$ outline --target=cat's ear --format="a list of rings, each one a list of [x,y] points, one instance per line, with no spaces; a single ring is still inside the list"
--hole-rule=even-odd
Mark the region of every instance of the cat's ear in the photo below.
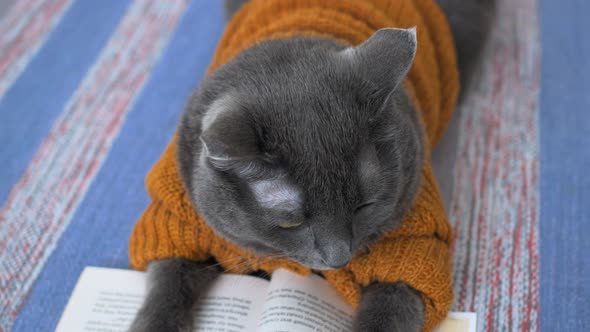
[[[221,170],[233,170],[240,174],[246,172],[249,168],[252,172],[260,153],[256,141],[256,134],[253,127],[250,123],[246,112],[242,110],[232,97],[228,95],[220,98],[211,104],[202,120],[202,129],[200,138],[202,145],[202,152],[207,161],[213,166]]]
[[[202,133],[200,137],[202,145],[202,154],[206,162],[216,170],[228,172],[244,180],[259,205],[265,208],[291,212],[297,211],[301,206],[301,193],[289,180],[284,170],[270,163],[267,156],[259,150],[256,138],[256,132],[249,120],[247,113],[237,105],[232,97],[228,95],[218,99],[212,103],[202,121]]]
[[[406,29],[386,28],[377,31],[368,39],[360,45],[354,47],[350,47],[340,52],[340,55],[347,61],[367,79],[379,88],[389,92],[393,91],[402,81],[410,69],[412,65],[417,49],[417,37],[415,28]]]

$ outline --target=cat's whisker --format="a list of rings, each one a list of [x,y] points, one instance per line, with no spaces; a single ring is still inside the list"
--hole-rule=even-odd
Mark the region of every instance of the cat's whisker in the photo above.
[[[240,260],[246,260],[249,258],[246,256],[240,256],[236,257],[233,257],[233,258],[222,261],[218,261],[217,263],[209,265],[211,267],[215,267],[235,261]]]
[[[249,266],[245,266],[240,269],[235,271],[232,271],[232,273],[241,274],[247,271],[251,267]],[[272,262],[276,260],[276,258],[273,258],[266,261],[258,263],[252,263],[255,264],[266,264]]]
[[[247,256],[241,255],[243,256],[239,256],[235,257],[222,261],[219,261],[216,263],[209,266],[217,266],[229,263],[230,262],[238,260],[247,260],[250,258]],[[266,255],[258,256],[254,257],[256,258],[262,258],[269,257],[273,255],[280,255],[279,251],[275,253],[271,253]]]
[[[259,264],[263,264],[267,261],[280,257],[281,256],[275,255],[264,255],[266,256],[257,257],[254,259],[247,260],[241,263],[235,265],[225,270],[229,271],[243,265],[250,264],[250,265]]]
[[[266,256],[258,257],[252,260],[248,260],[230,267],[225,270],[225,272],[229,272],[232,271],[236,273],[241,273],[251,266],[256,265],[260,265],[265,264],[283,256],[278,255],[264,255]],[[242,267],[241,269],[236,272],[235,269],[239,268]],[[243,266],[246,265],[246,267]]]
[[[270,278],[271,276],[271,274],[266,271],[262,270],[261,273],[262,276],[260,277],[265,278]]]

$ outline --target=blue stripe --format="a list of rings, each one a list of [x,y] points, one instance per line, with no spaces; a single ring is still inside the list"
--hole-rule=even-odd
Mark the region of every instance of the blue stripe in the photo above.
[[[543,56],[540,108],[541,151],[540,180],[541,199],[540,206],[540,259],[541,331],[587,331],[590,324],[590,191],[590,41],[587,33],[590,29],[590,21],[586,18],[590,10],[590,2],[586,0],[568,0],[558,1],[542,0],[541,5]]]
[[[69,99],[116,27],[129,3],[128,0],[103,0],[99,1],[76,1],[65,14],[40,50],[33,58],[26,69],[8,90],[0,103],[0,141],[2,145],[0,152],[0,163],[2,167],[0,174],[0,205],[4,203],[10,190],[23,174],[36,151],[49,132],[56,118],[60,115]]]
[[[149,203],[144,187],[145,174],[158,158],[173,135],[179,116],[190,93],[204,74],[223,28],[223,15],[220,2],[198,0],[191,3],[171,41],[151,75],[150,79],[127,118],[120,135],[115,142],[109,155],[56,249],[44,267],[23,310],[17,319],[13,331],[49,331],[54,329],[82,269],[89,265],[128,268],[128,239],[135,222]]]

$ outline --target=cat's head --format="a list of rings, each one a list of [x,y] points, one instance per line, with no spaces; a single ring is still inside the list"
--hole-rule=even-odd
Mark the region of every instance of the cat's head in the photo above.
[[[416,49],[415,30],[382,29],[358,47],[347,47],[325,39],[298,38],[265,42],[245,51],[205,80],[188,105],[179,129],[178,155],[183,182],[197,209],[216,232],[234,243],[263,255],[282,255],[314,269],[332,269],[345,265],[359,248],[365,248],[380,235],[396,226],[414,198],[417,188],[422,157],[421,130],[401,83],[412,64]]]

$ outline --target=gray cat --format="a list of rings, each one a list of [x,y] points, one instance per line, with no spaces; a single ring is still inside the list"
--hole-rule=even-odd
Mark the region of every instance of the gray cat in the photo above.
[[[313,269],[322,270],[343,267],[359,250],[364,250],[383,233],[396,227],[412,202],[419,185],[419,173],[424,156],[421,127],[401,83],[411,66],[416,48],[415,32],[411,30],[389,29],[379,31],[358,47],[352,48],[324,39],[298,37],[280,41],[268,41],[247,50],[203,81],[189,102],[179,128],[178,154],[181,177],[192,199],[199,204],[198,210],[216,232],[240,246],[262,254],[278,253]],[[180,259],[166,259],[150,263],[148,271],[150,282],[149,293],[130,331],[189,331],[192,324],[190,313],[198,297],[222,271],[212,262],[198,263]],[[403,283],[376,283],[364,288],[355,324],[355,331],[419,331],[424,321],[424,305],[419,293]],[[493,0],[437,0],[449,19],[456,42],[462,83],[469,81],[487,33],[494,5]],[[242,1],[228,1],[225,7],[235,11]],[[297,227],[303,223],[310,227]]]

